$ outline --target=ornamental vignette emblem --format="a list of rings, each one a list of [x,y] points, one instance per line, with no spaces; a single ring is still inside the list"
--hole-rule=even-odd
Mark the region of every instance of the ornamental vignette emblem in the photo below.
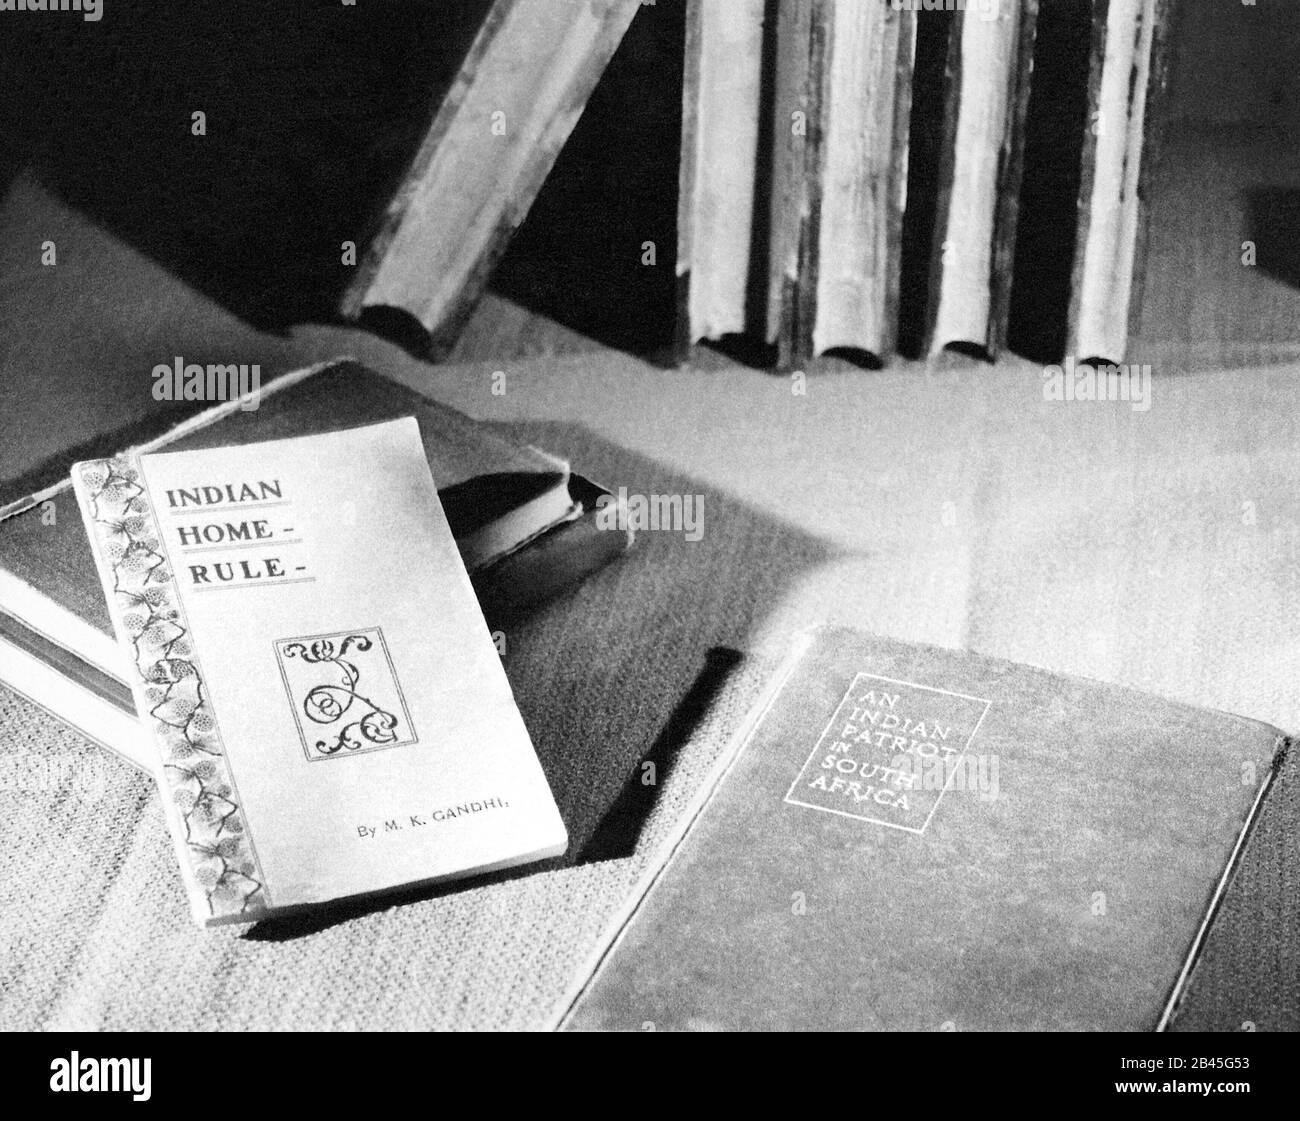
[[[276,657],[306,757],[310,761],[341,758],[372,751],[413,744],[418,742],[380,627],[276,640]]]

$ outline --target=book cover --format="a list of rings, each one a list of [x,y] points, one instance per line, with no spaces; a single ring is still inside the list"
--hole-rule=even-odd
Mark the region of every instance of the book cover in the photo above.
[[[751,290],[754,269],[764,256],[761,233],[755,229],[755,207],[762,204],[766,167],[762,157],[765,52],[771,52],[775,39],[774,29],[765,25],[765,0],[745,0],[721,5],[691,0],[686,4],[676,274],[678,293],[677,354],[685,362],[691,346],[702,338],[714,339],[755,329]]]
[[[1168,1027],[1288,739],[1265,724],[1104,684],[965,653],[831,629],[805,636],[793,651],[564,1002],[556,1021],[565,1029],[1139,1030]]]
[[[156,747],[155,770],[195,918],[202,925],[249,920],[307,905],[486,871],[559,854],[566,846],[565,830],[517,710],[439,501],[414,417],[340,432],[245,445],[90,461],[73,466],[73,481],[117,634],[130,663],[132,696]]]

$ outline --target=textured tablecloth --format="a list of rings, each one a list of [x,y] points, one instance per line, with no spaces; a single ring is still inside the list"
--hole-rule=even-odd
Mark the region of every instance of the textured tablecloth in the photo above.
[[[882,372],[828,372],[797,382],[748,370],[662,371],[613,353],[508,367],[508,394],[492,396],[492,367],[397,371],[438,397],[562,455],[605,484],[634,492],[704,495],[704,535],[697,543],[673,532],[644,533],[630,556],[508,634],[505,666],[574,841],[568,858],[470,887],[450,887],[396,903],[207,934],[192,927],[152,785],[11,693],[0,692],[0,1026],[22,1028],[507,1028],[539,1024],[642,869],[646,855],[716,758],[793,631],[826,620],[1115,681],[1300,730],[1300,371],[1294,365],[1205,375],[1163,370],[1157,362],[1149,412],[1121,403],[1044,401],[1039,369],[1019,362],[930,372],[904,363]],[[1266,810],[1197,976],[1184,1025],[1262,1030],[1300,1027],[1300,912],[1297,873],[1300,785],[1293,759]],[[642,787],[639,763],[654,759],[660,782]],[[1170,767],[1196,764],[1171,752]]]

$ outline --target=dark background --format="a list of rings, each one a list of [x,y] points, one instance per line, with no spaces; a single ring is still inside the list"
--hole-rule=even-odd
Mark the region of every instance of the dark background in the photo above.
[[[6,13],[0,53],[0,165],[11,175],[24,164],[60,197],[250,323],[274,330],[302,321],[329,322],[348,272],[339,266],[340,243],[352,239],[363,247],[380,211],[408,164],[488,5],[485,0],[390,0],[345,7],[333,0],[274,5],[248,0],[211,4],[105,0],[103,20],[88,25],[76,14]],[[661,0],[641,9],[538,199],[491,281],[496,292],[603,343],[661,357],[671,339],[684,8],[683,0]],[[1011,349],[1030,358],[1055,361],[1063,344],[1086,97],[1090,0],[1044,0],[1040,16],[1012,300]],[[1182,3],[1170,111],[1175,139],[1193,126],[1300,125],[1295,44],[1300,41],[1300,4],[1263,0],[1257,5]],[[904,250],[902,352],[915,351],[924,311],[948,13],[921,15]],[[1261,183],[1246,202],[1260,224],[1296,233],[1296,194],[1288,185]],[[1294,250],[1275,247],[1264,263],[1296,276]],[[639,246],[653,239],[663,268],[643,269]],[[207,137],[190,136],[191,112],[207,114]]]

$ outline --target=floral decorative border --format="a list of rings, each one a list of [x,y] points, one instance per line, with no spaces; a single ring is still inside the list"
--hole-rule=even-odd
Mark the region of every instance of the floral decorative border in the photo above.
[[[111,609],[116,614],[120,632],[131,645],[133,663],[139,678],[134,693],[162,753],[164,790],[180,817],[190,858],[187,876],[203,895],[212,917],[251,916],[271,906],[263,875],[250,839],[221,737],[151,504],[135,461],[123,457],[82,463],[77,466],[103,563],[111,574]]]

